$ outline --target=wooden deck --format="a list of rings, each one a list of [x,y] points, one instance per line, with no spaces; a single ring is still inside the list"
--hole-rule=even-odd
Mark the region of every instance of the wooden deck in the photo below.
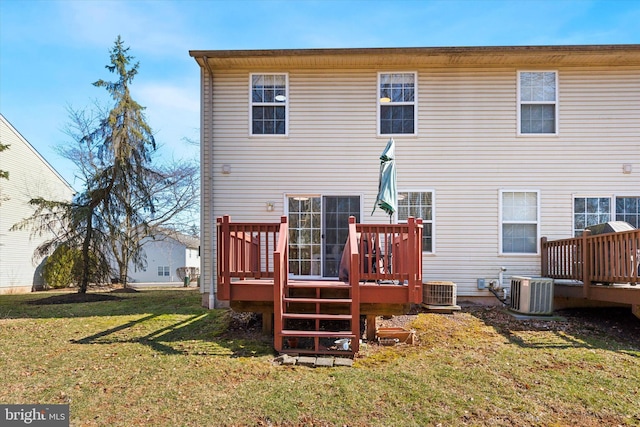
[[[231,307],[238,310],[260,312],[267,327],[273,329],[275,349],[282,352],[343,354],[346,350],[334,348],[333,344],[347,340],[350,354],[357,352],[361,333],[360,315],[367,316],[367,336],[370,340],[375,334],[375,317],[380,315],[403,314],[422,301],[422,220],[410,218],[407,224],[357,224],[352,216],[349,220],[349,237],[345,245],[340,270],[341,280],[306,280],[289,278],[288,269],[288,232],[287,217],[282,217],[280,223],[233,223],[228,216],[218,219],[218,299],[229,301]],[[293,341],[306,343],[293,345]]]
[[[541,243],[542,252],[541,259],[541,276],[556,279],[555,296],[630,305],[635,315],[640,317],[640,230],[592,235],[588,230],[580,237],[549,241],[543,237]]]

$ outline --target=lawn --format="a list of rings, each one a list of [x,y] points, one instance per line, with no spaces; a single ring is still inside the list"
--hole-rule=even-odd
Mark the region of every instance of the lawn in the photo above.
[[[67,304],[38,304],[55,293],[0,296],[0,403],[45,404],[69,403],[72,426],[299,426],[455,426],[464,425],[513,426],[595,426],[640,425],[640,322],[625,309],[561,312],[567,321],[515,321],[498,308],[470,307],[452,315],[422,313],[410,318],[419,339],[417,345],[388,347],[365,346],[352,368],[314,368],[276,365],[270,340],[259,334],[259,325],[243,324],[225,310],[203,310],[198,291],[177,289],[105,294],[119,299]]]

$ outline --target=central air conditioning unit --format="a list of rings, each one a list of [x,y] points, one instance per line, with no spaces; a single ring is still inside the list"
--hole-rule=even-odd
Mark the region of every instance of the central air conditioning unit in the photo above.
[[[510,304],[510,310],[519,313],[541,315],[551,315],[553,311],[554,283],[552,278],[511,276]]]
[[[452,282],[434,281],[436,282],[427,282],[423,284],[423,304],[430,306],[456,306],[456,284]]]

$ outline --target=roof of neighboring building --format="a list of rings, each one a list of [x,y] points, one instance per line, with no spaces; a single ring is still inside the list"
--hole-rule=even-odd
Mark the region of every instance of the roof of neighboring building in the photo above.
[[[617,44],[613,45],[567,45],[545,46],[503,46],[371,48],[301,49],[239,50],[190,50],[190,55],[203,67],[205,59],[212,70],[247,68],[254,69],[268,68],[274,65],[311,69],[332,68],[370,67],[391,69],[395,66],[407,67],[414,66],[476,66],[481,67],[516,66],[573,66],[596,65],[611,66],[640,65],[640,44]]]
[[[0,113],[0,120],[10,131],[14,133],[19,140],[23,142],[28,149],[33,152],[36,157],[41,160],[44,165],[65,185],[73,192],[76,192],[73,188],[62,175],[61,176],[58,172],[29,142],[9,121],[6,117]]]
[[[174,230],[168,229],[163,229],[157,234],[162,234],[166,236],[191,249],[197,249],[200,244],[199,237],[195,236],[187,235]],[[160,238],[156,240],[161,240]]]

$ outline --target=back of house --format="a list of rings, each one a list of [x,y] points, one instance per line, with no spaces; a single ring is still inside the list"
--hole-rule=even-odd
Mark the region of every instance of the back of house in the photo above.
[[[277,222],[286,215],[289,225],[289,274],[301,278],[336,278],[350,216],[363,223],[405,222],[409,216],[423,218],[423,281],[450,281],[456,283],[458,298],[479,300],[493,298],[484,285],[487,281],[540,274],[540,239],[573,237],[590,225],[617,220],[640,226],[640,45],[600,45],[596,46],[533,46],[499,47],[191,51],[201,72],[202,277],[203,302],[213,308],[216,276],[216,218],[228,214],[234,221]],[[379,158],[390,138],[394,138],[399,207],[391,219],[380,209],[371,214],[378,190]]]

